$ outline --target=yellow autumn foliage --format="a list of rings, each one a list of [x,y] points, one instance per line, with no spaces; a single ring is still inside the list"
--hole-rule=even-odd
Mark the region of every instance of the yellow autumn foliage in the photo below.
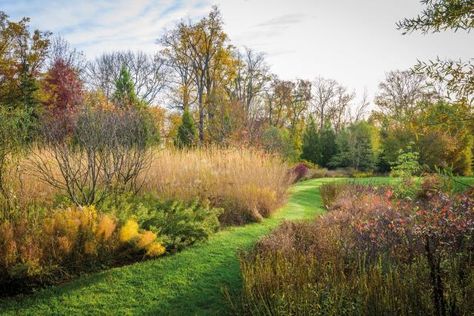
[[[157,235],[151,231],[146,231],[140,232],[138,223],[134,220],[128,220],[122,227],[120,231],[120,241],[123,243],[131,243],[139,250],[145,250],[148,257],[156,257],[161,255],[165,253],[166,251],[165,247],[160,243],[156,241]]]
[[[140,234],[140,235],[137,241],[137,247],[141,249],[144,249],[155,241],[157,237],[156,234],[150,231],[145,231],[144,233]]]
[[[164,254],[166,250],[164,246],[157,242],[154,242],[148,246],[147,249],[146,255],[150,257],[156,257]]]
[[[97,226],[95,233],[97,239],[106,240],[110,239],[115,230],[117,225],[116,224],[115,220],[108,215],[103,215]]]
[[[127,220],[125,224],[122,227],[120,231],[119,238],[121,242],[129,242],[139,236],[139,230],[138,232],[139,227],[138,223],[134,220]]]

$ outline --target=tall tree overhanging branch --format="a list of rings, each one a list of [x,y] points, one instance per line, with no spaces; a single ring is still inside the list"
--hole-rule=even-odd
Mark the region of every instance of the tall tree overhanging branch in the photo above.
[[[474,2],[471,0],[422,0],[421,2],[425,7],[421,13],[416,18],[405,18],[397,23],[397,28],[402,31],[404,35],[416,31],[420,31],[424,34],[451,30],[455,32],[462,30],[469,33],[474,26]],[[436,60],[427,62],[421,61],[412,69],[417,73],[423,73],[433,80],[445,84],[448,91],[448,98],[467,103],[471,105],[474,103],[474,70],[473,57],[467,61],[457,60],[442,60],[438,58]]]
[[[420,31],[425,34],[431,32],[439,32],[448,30],[452,30],[456,31],[460,30],[464,30],[468,32],[474,27],[474,2],[471,0],[422,0],[421,3],[426,6],[421,13],[416,18],[405,18],[397,23],[397,28],[403,31],[403,35],[416,31]]]

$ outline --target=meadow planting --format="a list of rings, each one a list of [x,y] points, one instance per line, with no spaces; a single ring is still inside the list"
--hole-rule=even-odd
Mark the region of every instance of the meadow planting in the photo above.
[[[133,174],[128,168],[136,168],[138,159],[135,155],[131,163],[125,155],[137,154],[138,148],[124,148],[114,151],[99,152],[85,142],[85,147],[66,150],[63,143],[59,148],[42,146],[17,160],[8,170],[6,181],[10,190],[2,199],[2,207],[0,231],[0,285],[4,295],[27,292],[36,287],[68,280],[83,272],[88,272],[172,253],[205,239],[224,226],[259,221],[264,217],[268,217],[285,199],[287,189],[294,176],[280,158],[252,149],[220,149],[215,147],[184,151],[153,148],[143,149],[133,185],[123,176]],[[112,167],[117,164],[118,156],[122,164],[116,171]],[[96,178],[90,176],[95,172]]]
[[[258,242],[254,249],[241,255],[241,268],[243,281],[242,308],[239,312],[263,315],[437,315],[468,315],[473,311],[474,267],[474,195],[471,189],[457,194],[446,188],[446,183],[436,176],[428,176],[422,180],[421,186],[413,198],[397,198],[393,187],[342,183],[326,184],[321,187],[321,194],[329,212],[310,223],[297,223],[287,222],[271,234]]]
[[[456,31],[469,33],[474,26],[473,0],[421,0],[413,17],[395,21],[416,4],[369,5],[369,1],[271,1],[224,1],[218,6],[206,1],[64,1],[0,0],[0,223],[0,315],[220,315],[230,313],[249,315],[473,315],[474,303],[474,68],[464,36],[453,38]],[[394,24],[403,34],[451,31],[446,35],[408,42],[394,32]],[[446,59],[427,60],[435,46]],[[239,17],[225,22],[222,12]],[[261,52],[239,44],[254,43]],[[418,62],[408,69],[392,68]],[[367,49],[376,37],[378,46]],[[233,42],[229,34],[237,35],[239,42]],[[249,23],[238,23],[243,16]]]
[[[268,216],[284,202],[289,184],[293,181],[294,175],[289,171],[289,167],[277,156],[253,149],[237,148],[220,149],[215,147],[205,149],[189,150],[182,151],[172,150],[158,151],[154,154],[149,171],[146,173],[142,190],[154,192],[163,199],[178,199],[186,201],[197,199],[209,201],[211,205],[225,209],[220,217],[222,224],[240,224],[258,221]]]

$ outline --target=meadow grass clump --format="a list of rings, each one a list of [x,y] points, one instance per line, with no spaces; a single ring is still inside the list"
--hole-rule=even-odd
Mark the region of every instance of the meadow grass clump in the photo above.
[[[346,190],[348,185],[345,183],[331,182],[333,183],[328,183],[324,184],[319,188],[323,204],[326,208],[328,208],[335,202],[336,198],[342,191]]]
[[[474,243],[474,193],[472,189],[461,193],[448,194],[442,191],[439,182],[430,177],[422,181],[422,189],[415,200],[400,200],[389,187],[384,188],[346,184],[336,194],[331,186],[331,201],[328,205],[329,212],[310,223],[285,223],[270,235],[260,240],[253,249],[241,255],[241,270],[243,282],[242,295],[238,311],[246,314],[277,315],[469,315],[474,307],[472,299],[474,292]]]
[[[208,148],[185,150],[173,150],[169,149],[153,152],[153,160],[144,180],[143,191],[152,192],[164,199],[177,199],[185,201],[202,200],[208,200],[212,206],[225,209],[219,218],[223,224],[241,224],[251,221],[259,221],[263,217],[267,217],[282,204],[286,196],[286,191],[292,180],[292,175],[288,171],[288,166],[277,157],[257,150],[240,148],[233,148],[223,149],[212,147]]]
[[[165,201],[178,200],[188,203],[195,201],[209,201],[211,207],[224,209],[219,218],[221,223],[225,225],[259,221],[263,218],[267,217],[285,201],[287,189],[294,179],[294,175],[279,157],[255,149],[243,148],[231,148],[223,149],[214,147],[184,150],[164,149],[153,149],[150,154],[151,163],[141,171],[138,181],[139,194],[151,194]],[[21,171],[15,177],[18,191],[24,205],[32,202],[46,204],[55,203],[55,198],[59,195],[67,196],[67,192],[51,185],[48,181],[43,181],[38,177],[36,161],[29,156],[20,161]],[[61,173],[57,165],[49,158],[48,169],[48,174],[55,178],[55,182],[60,181]],[[38,150],[33,156],[37,159],[47,160],[47,153]]]

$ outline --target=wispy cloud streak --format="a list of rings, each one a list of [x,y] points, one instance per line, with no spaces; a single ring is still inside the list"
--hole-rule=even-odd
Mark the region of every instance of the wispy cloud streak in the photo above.
[[[192,18],[203,15],[210,6],[207,0],[202,1],[168,0],[109,0],[99,1],[89,0],[73,2],[66,0],[54,0],[50,1],[36,0],[20,0],[12,1],[0,0],[0,7],[14,19],[19,19],[25,16],[31,17],[31,24],[36,28],[43,30],[48,30],[62,35],[75,46],[85,51],[89,57],[93,57],[104,51],[120,49],[141,49],[147,51],[152,51],[157,49],[155,42],[165,28],[169,27],[178,20],[187,17]]]

